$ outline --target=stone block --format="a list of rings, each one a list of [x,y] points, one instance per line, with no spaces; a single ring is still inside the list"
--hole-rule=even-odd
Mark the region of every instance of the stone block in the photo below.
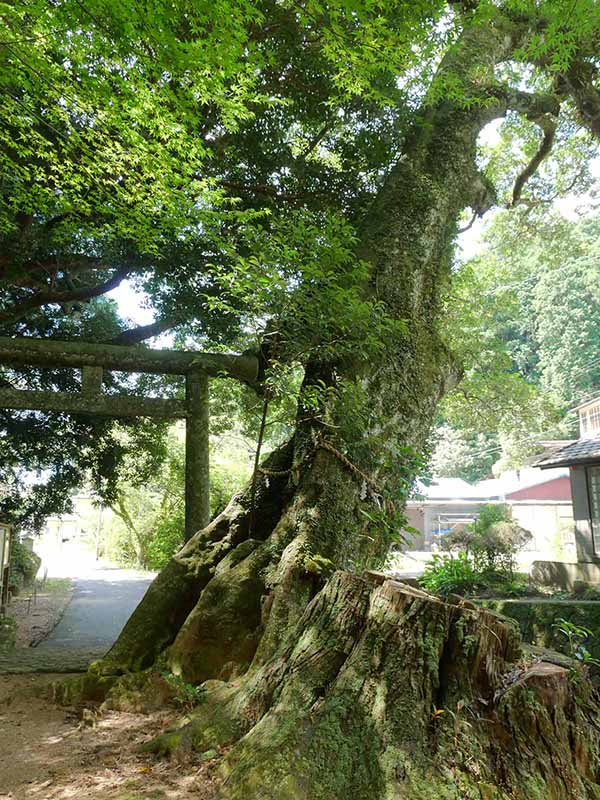
[[[554,561],[534,561],[532,567],[530,575],[533,582],[539,584],[549,586],[556,586],[567,591],[573,591],[577,582],[600,588],[600,562],[585,562],[569,563]]]

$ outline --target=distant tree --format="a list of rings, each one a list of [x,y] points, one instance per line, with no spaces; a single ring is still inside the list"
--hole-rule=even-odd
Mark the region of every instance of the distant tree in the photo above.
[[[564,242],[562,259],[559,265],[548,264],[540,272],[534,291],[535,330],[539,348],[540,384],[556,398],[563,410],[578,404],[583,399],[600,392],[600,225],[597,218],[580,223],[574,230],[575,243]]]
[[[549,392],[562,411],[577,402],[579,398],[600,388],[600,288],[600,225],[593,214],[571,222],[555,212],[526,209],[518,215],[501,214],[490,227],[486,238],[487,250],[477,261],[479,299],[491,311],[493,328],[511,356],[516,368],[528,381]]]
[[[117,494],[111,505],[115,518],[108,532],[106,554],[121,563],[146,569],[162,569],[184,544],[184,477],[185,463],[184,444],[176,429],[171,429],[166,442],[166,453],[161,469],[149,476],[142,485],[135,475],[135,458],[130,451],[126,461],[130,478],[119,483]],[[250,475],[252,450],[247,448],[254,443],[248,440],[240,443],[231,437],[214,437],[211,446],[211,463],[210,484],[211,514],[215,516],[223,511],[235,491],[239,491],[248,480]],[[133,459],[133,464],[127,464],[128,459]]]
[[[433,437],[434,447],[430,463],[430,468],[432,475],[440,477],[458,477],[469,482],[475,482],[491,476],[492,465],[497,461],[501,449],[496,436],[479,433],[470,434],[466,431],[454,428],[446,423],[437,427]]]
[[[484,252],[460,268],[449,303],[448,331],[456,349],[462,353],[466,377],[440,407],[445,422],[433,460],[434,468],[461,470],[460,443],[483,436],[496,438],[497,470],[518,467],[540,448],[535,443],[541,438],[577,436],[577,418],[566,413],[583,398],[600,392],[600,226],[591,214],[573,222],[550,210],[535,206],[512,212],[500,212],[486,232]],[[489,470],[490,451],[483,451],[473,464],[476,475]]]

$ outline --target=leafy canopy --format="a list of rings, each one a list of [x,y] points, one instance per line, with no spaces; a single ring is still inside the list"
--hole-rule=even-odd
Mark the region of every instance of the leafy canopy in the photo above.
[[[271,386],[298,387],[298,376],[312,357],[332,363],[381,352],[389,336],[401,335],[404,322],[387,317],[384,304],[365,294],[366,268],[354,255],[364,216],[402,150],[411,125],[426,125],[422,102],[432,102],[431,77],[442,56],[452,51],[465,28],[497,22],[529,31],[496,78],[514,89],[548,90],[562,86],[580,54],[597,53],[598,5],[590,0],[574,5],[566,0],[451,3],[429,0],[400,5],[390,0],[214,1],[65,0],[61,3],[27,0],[0,6],[0,107],[5,123],[0,134],[0,237],[0,333],[133,342],[174,327],[177,345],[239,349],[260,346],[271,369]],[[43,508],[58,504],[59,492],[91,471],[100,490],[109,494],[128,447],[117,424],[21,414],[5,418],[3,482],[17,487],[7,513],[26,520],[40,503],[18,510],[24,494],[20,469],[38,470],[43,491],[50,465],[57,490]],[[565,102],[555,137],[562,166],[540,179],[539,192],[562,191],[591,152],[573,108]],[[531,121],[508,118],[505,149],[485,156],[489,175],[503,188],[529,158],[541,136]],[[151,331],[127,330],[127,322],[96,300],[125,280],[146,296],[157,320]],[[436,85],[450,101],[467,108],[485,101],[478,92],[467,96],[451,69]],[[28,386],[64,387],[70,379],[55,372],[44,376],[7,371],[2,379]],[[503,394],[526,404],[532,396],[503,369]],[[158,427],[142,447],[151,461],[165,450]],[[145,381],[155,391],[181,393],[181,387]],[[495,397],[481,383],[474,388],[492,403]],[[131,425],[126,436],[142,437],[141,428]],[[114,392],[130,388],[115,378]],[[466,329],[477,327],[467,319],[457,321]],[[37,425],[37,445],[27,435]]]

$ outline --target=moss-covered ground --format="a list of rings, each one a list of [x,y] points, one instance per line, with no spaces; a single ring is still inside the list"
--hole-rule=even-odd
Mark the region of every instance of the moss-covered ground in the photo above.
[[[559,620],[563,619],[577,626],[589,629],[591,633],[586,642],[586,647],[594,658],[600,659],[600,601],[568,599],[563,600],[536,598],[528,599],[489,599],[476,601],[479,605],[516,621],[519,625],[523,641],[539,646],[554,649],[569,655],[569,643],[567,637],[559,629]]]

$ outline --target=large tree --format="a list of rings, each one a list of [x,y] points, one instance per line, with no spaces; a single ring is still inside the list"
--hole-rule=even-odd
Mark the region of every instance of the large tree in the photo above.
[[[2,274],[7,290],[2,318],[9,326],[49,303],[83,301],[128,275],[151,294],[164,323],[181,322],[205,341],[242,342],[252,328],[263,360],[265,409],[301,373],[293,431],[260,466],[249,488],[191,540],[157,578],[106,659],[83,682],[110,685],[114,705],[132,680],[116,676],[160,665],[194,683],[206,682],[207,699],[191,722],[154,743],[154,749],[223,747],[221,795],[233,798],[598,797],[598,734],[591,695],[560,666],[521,662],[517,636],[495,617],[359,572],[383,557],[425,442],[438,399],[460,376],[460,366],[440,334],[440,318],[451,273],[452,246],[463,209],[480,216],[495,203],[494,185],[478,166],[477,137],[490,120],[518,118],[529,146],[539,128],[537,147],[515,176],[514,202],[555,142],[575,127],[599,134],[600,98],[595,87],[599,19],[595,2],[559,2],[321,2],[113,3],[75,0],[50,7],[32,2],[3,55],[13,68],[2,85],[12,125],[2,151],[16,172],[4,209],[10,258]],[[37,44],[44,91],[28,70],[27,31]],[[66,82],[52,94],[53,68]]]

